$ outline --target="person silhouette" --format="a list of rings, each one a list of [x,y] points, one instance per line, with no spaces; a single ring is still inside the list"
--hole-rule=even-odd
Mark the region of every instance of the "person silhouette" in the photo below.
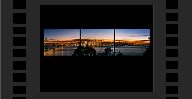
[[[84,47],[82,46],[78,46],[78,47],[74,52],[72,56],[84,56]]]
[[[109,47],[108,47],[103,50],[105,50],[104,55],[106,56],[110,56],[111,54],[112,49]]]
[[[96,50],[91,46],[86,45],[85,50],[85,54],[89,56],[95,56],[96,54]]]

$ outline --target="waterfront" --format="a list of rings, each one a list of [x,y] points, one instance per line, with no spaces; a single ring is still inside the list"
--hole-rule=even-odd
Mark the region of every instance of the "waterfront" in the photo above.
[[[117,53],[120,51],[121,54],[122,52],[123,56],[142,56],[146,49],[146,47],[144,46],[122,46],[120,47],[116,47],[115,50],[116,54]],[[44,51],[44,56],[72,56],[72,53],[73,55],[75,49],[77,49],[77,47],[67,47],[64,46],[60,47],[46,51]],[[95,48],[97,54],[99,53],[103,53],[105,48],[107,47],[94,47],[94,50]],[[111,47],[113,53],[114,50],[114,49],[115,48]]]

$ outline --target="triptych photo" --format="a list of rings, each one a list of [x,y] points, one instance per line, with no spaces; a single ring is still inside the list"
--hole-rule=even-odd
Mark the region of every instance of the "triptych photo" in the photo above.
[[[149,49],[150,39],[150,29],[44,29],[44,56],[144,56],[149,54],[148,49]]]

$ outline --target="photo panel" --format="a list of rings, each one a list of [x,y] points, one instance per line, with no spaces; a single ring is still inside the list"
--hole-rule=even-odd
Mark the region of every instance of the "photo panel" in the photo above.
[[[72,56],[75,50],[80,44],[80,29],[44,29],[44,56]]]
[[[88,51],[84,53],[86,53],[86,56],[114,56],[113,51],[114,53],[114,29],[82,29],[81,36],[81,40],[82,46],[86,47],[85,48],[85,51]],[[93,50],[93,54],[92,52],[91,50]]]
[[[150,42],[150,29],[116,29],[115,34],[115,54],[118,56],[147,56],[145,55],[150,54],[148,53]]]

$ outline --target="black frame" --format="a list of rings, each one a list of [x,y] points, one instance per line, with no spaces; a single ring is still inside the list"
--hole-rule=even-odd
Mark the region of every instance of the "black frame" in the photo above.
[[[41,8],[41,29],[40,36],[41,40],[40,45],[41,51],[40,64],[40,74],[41,78],[40,85],[40,91],[43,92],[152,92],[153,90],[153,6],[151,5],[95,5],[43,5],[39,8]],[[51,57],[53,56],[47,56],[45,57],[43,53],[44,51],[44,29],[74,29],[78,28],[87,29],[138,29],[150,29],[150,55],[152,56],[134,56],[110,57],[108,58],[104,57],[76,57],[66,56],[62,57],[58,56]],[[137,66],[145,65],[150,67],[140,67],[140,70],[138,70],[139,74],[134,74],[135,77],[130,79],[135,80],[135,82],[130,82],[126,85],[129,85],[129,89],[125,90],[126,89],[120,89],[116,88],[116,90],[112,90],[116,87],[113,88],[107,87],[109,89],[105,89],[99,90],[100,89],[91,90],[87,88],[88,89],[85,88],[81,90],[72,88],[73,90],[69,89],[62,89],[62,87],[64,88],[64,85],[59,87],[61,89],[57,89],[53,86],[45,87],[49,85],[44,82],[51,78],[49,78],[45,77],[46,72],[47,70],[52,70],[52,74],[56,74],[57,76],[61,75],[54,72],[53,68],[51,66],[64,66],[67,64],[69,66],[81,66],[84,64],[81,60],[87,60],[88,64],[95,64],[92,66],[103,66],[101,65],[110,66],[122,66],[126,63],[121,63],[122,60],[131,62],[129,63],[131,67],[128,69],[137,69]],[[129,8],[131,12],[135,14],[128,19],[129,23],[130,22],[129,24],[125,23],[125,16],[123,16],[124,18],[120,18],[120,16],[116,15],[115,17],[107,18],[109,20],[105,21],[102,25],[100,25],[102,21],[106,20],[106,16],[105,15],[101,16],[105,18],[100,21],[91,21],[84,16],[80,17],[82,20],[75,19],[75,21],[71,22],[72,18],[71,20],[67,15],[66,19],[69,18],[68,20],[62,20],[60,21],[58,17],[57,19],[54,17],[59,15],[53,15],[61,11],[57,11],[59,8],[59,10],[66,9],[70,9],[69,14],[77,9],[80,9],[76,12],[81,11],[85,11],[86,7],[89,7],[96,11],[100,9],[106,8],[110,15],[114,15],[114,13],[112,13],[115,8],[117,10],[116,11],[120,9],[126,9],[126,12]],[[141,12],[143,16],[144,12],[139,11],[141,10],[141,9],[146,7],[145,11],[148,11],[146,15],[147,16],[140,17],[142,16],[138,16],[137,17],[138,13],[131,10],[132,9],[134,9]],[[140,74],[142,74],[146,76],[149,76],[149,78],[144,78],[148,80],[139,79],[141,80],[141,81],[134,78],[140,78]],[[46,14],[50,13],[49,6],[53,11],[50,17]],[[136,19],[135,24],[133,19],[139,18],[141,20],[137,20]],[[58,82],[56,78],[51,83]],[[142,81],[146,81],[147,82],[143,82],[143,84],[138,84]],[[134,71],[130,71],[130,75],[132,75]],[[60,68],[59,70],[65,69],[63,67],[59,67]],[[66,64],[64,64],[63,60],[66,60]],[[104,14],[106,10],[101,12]],[[135,61],[140,60],[140,63]],[[144,71],[142,70],[146,70],[149,69],[149,71]],[[103,69],[105,70],[108,68],[106,67]],[[59,83],[55,84],[53,85],[59,85]],[[137,85],[137,89],[136,86],[131,86],[133,85]],[[62,18],[64,14],[61,14]],[[111,60],[111,63],[107,62]],[[67,67],[67,69],[72,69],[68,67]],[[57,10],[54,11],[53,8]],[[93,17],[94,15],[91,17],[95,18],[97,17]],[[122,12],[118,12],[118,13],[122,13],[123,11]],[[47,10],[47,12],[43,11]],[[114,25],[114,23],[116,24],[118,25]],[[116,19],[119,18],[120,20]],[[46,68],[46,71],[44,69]],[[47,20],[49,19],[50,21]],[[71,62],[74,61],[76,62]],[[83,68],[78,68],[81,69]],[[71,75],[74,76],[76,75]]]

